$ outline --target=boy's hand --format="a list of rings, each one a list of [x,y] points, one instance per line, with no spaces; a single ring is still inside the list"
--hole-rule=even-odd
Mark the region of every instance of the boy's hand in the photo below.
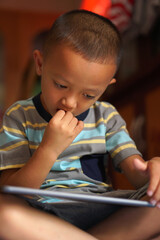
[[[160,209],[160,158],[158,157],[154,157],[156,158],[152,158],[150,161],[144,162],[142,162],[138,159],[134,159],[134,166],[145,175],[148,175],[150,180],[149,186],[147,191],[147,195],[152,198],[150,200],[152,204],[156,204]]]
[[[55,114],[50,121],[47,126],[40,146],[44,148],[45,146],[45,150],[50,154],[52,154],[57,157],[69,146],[78,134],[82,131],[83,127],[84,126],[82,121],[78,121],[76,117],[75,118],[71,112],[66,112],[62,110],[58,110]]]

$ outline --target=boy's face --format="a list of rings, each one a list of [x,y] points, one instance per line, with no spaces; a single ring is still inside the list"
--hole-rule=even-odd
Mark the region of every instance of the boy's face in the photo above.
[[[34,57],[36,65],[36,70],[38,75],[41,75],[41,90],[42,88],[41,100],[44,107],[52,116],[60,109],[72,112],[73,115],[76,116],[82,113],[88,109],[103,93],[109,84],[113,83],[116,81],[113,77],[115,73],[116,69],[116,64],[112,63],[104,64],[97,63],[86,60],[81,56],[66,46],[59,45],[54,47],[45,59],[43,57],[41,53],[37,50],[34,53]]]

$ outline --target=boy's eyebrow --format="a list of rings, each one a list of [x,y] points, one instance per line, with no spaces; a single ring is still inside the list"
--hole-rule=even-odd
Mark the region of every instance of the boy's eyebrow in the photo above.
[[[92,92],[97,95],[98,95],[102,92],[98,89],[91,89],[87,88],[83,90],[86,91]]]
[[[55,77],[68,83],[68,82],[64,77],[57,74],[54,74],[53,77]]]

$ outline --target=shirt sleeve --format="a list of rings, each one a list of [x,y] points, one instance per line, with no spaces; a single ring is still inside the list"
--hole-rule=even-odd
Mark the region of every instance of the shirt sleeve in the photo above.
[[[126,128],[126,124],[125,122],[116,109],[111,105],[110,104],[105,118],[106,120],[106,149],[109,153],[112,159],[114,167],[119,171],[118,164],[126,158],[132,155],[141,155],[136,146],[134,141],[131,138]]]
[[[30,155],[29,144],[26,136],[25,129],[22,124],[22,116],[10,113],[9,109],[5,114],[3,118],[2,126],[0,130],[0,170],[2,170],[14,168],[19,168],[23,166],[30,157]]]

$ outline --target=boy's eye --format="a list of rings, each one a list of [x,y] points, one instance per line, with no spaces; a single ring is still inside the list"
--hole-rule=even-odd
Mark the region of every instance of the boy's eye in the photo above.
[[[94,99],[96,97],[88,94],[84,94],[85,97],[89,99]]]
[[[56,87],[59,88],[68,88],[66,86],[55,82]]]

